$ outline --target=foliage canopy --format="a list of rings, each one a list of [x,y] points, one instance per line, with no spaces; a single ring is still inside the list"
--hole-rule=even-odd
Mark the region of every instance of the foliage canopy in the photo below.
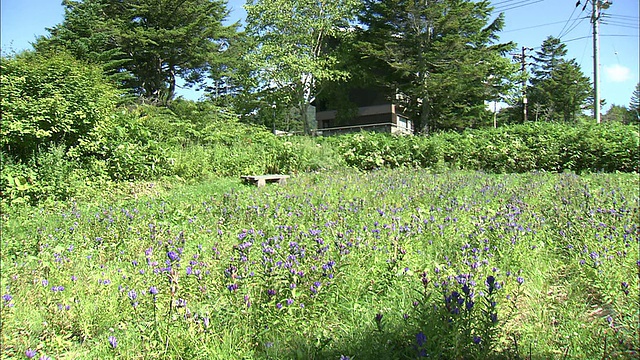
[[[25,52],[14,57],[1,59],[1,83],[0,92],[2,116],[0,131],[0,145],[3,151],[11,154],[20,159],[27,159],[41,146],[60,145],[74,157],[95,151],[104,131],[108,127],[109,119],[119,98],[119,93],[105,77],[99,67],[77,60],[72,56],[63,52],[46,54],[42,53]]]
[[[50,36],[39,39],[35,46],[37,50],[60,48],[68,49],[77,58],[101,64],[107,71],[117,77],[123,86],[146,101],[153,103],[166,104],[172,100],[175,94],[177,77],[184,79],[188,85],[201,83],[213,64],[217,64],[227,48],[227,40],[236,33],[237,24],[225,26],[221,23],[227,16],[226,2],[222,0],[144,0],[140,1],[98,0],[73,1],[64,0],[65,20],[49,30]]]
[[[365,58],[370,60],[375,74],[384,74],[378,77],[381,83],[398,93],[408,111],[416,121],[418,129],[426,131],[438,129],[459,129],[478,126],[478,121],[486,117],[486,101],[498,99],[516,68],[503,55],[514,47],[512,43],[498,43],[498,33],[503,27],[504,19],[502,14],[492,20],[490,2],[478,2],[463,0],[441,0],[428,2],[404,0],[366,0],[359,18],[361,24],[357,46]]]

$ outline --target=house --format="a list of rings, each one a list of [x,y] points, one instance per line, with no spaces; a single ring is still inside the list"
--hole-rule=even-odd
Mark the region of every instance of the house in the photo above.
[[[365,130],[370,131],[404,134],[413,134],[413,123],[407,115],[402,111],[402,107],[397,102],[397,96],[390,96],[380,89],[370,88],[354,88],[349,91],[347,105],[337,110],[325,103],[319,103],[316,108],[317,134],[325,136],[340,134]]]

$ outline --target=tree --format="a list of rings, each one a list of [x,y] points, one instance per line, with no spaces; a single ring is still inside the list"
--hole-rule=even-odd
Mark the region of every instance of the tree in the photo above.
[[[513,48],[513,44],[499,44],[497,34],[503,26],[503,14],[492,20],[489,1],[448,0],[426,1],[410,0],[366,0],[360,18],[361,25],[359,49],[382,76],[380,83],[400,93],[404,106],[416,121],[416,127],[427,132],[434,129],[461,129],[480,125],[478,121],[484,117],[489,118],[485,102],[499,98],[510,82],[516,68],[503,55]]]
[[[563,61],[567,53],[566,45],[559,39],[552,36],[550,36],[542,42],[541,49],[537,51],[534,57],[533,69],[532,73],[536,80],[543,80],[550,79],[553,73]]]
[[[61,49],[79,59],[100,65],[108,76],[122,86],[126,88],[126,83],[132,80],[132,74],[122,67],[130,61],[117,45],[119,22],[122,21],[114,16],[110,18],[104,16],[104,12],[107,7],[106,2],[96,1],[87,1],[83,2],[66,0],[62,2],[65,9],[65,18],[63,23],[47,29],[50,33],[50,37],[39,37],[34,45],[35,51],[48,53],[55,49]]]
[[[228,38],[235,33],[237,25],[223,26],[222,21],[228,14],[224,0],[88,0],[80,1],[64,0],[65,18],[63,22],[50,29],[50,37],[39,39],[35,46],[39,50],[61,47],[70,50],[77,58],[101,64],[113,74],[132,74],[122,79],[122,85],[149,102],[165,104],[172,100],[175,93],[177,76],[185,79],[187,84],[201,83],[215,62],[225,51]]]
[[[630,123],[636,123],[640,124],[640,83],[638,83],[632,95],[629,106],[629,117]]]
[[[626,107],[613,104],[609,109],[606,114],[603,115],[602,120],[604,122],[611,122],[626,123],[630,119],[629,114],[630,116],[630,111]]]
[[[535,54],[531,82],[527,91],[529,100],[530,108],[534,109],[536,119],[542,118],[546,120],[560,119],[565,122],[575,122],[576,114],[585,108],[591,95],[591,85],[589,79],[582,72],[581,68],[574,59],[567,60],[563,57],[567,54],[566,46],[558,39],[551,36],[544,40],[540,50]]]
[[[339,60],[327,45],[330,39],[343,39],[350,36],[349,23],[354,18],[358,0],[249,0],[245,7],[247,11],[246,32],[256,40],[255,47],[247,54],[246,59],[253,69],[254,85],[258,100],[263,102],[262,109],[269,102],[278,102],[279,106],[284,108],[277,111],[296,109],[304,129],[308,133],[313,127],[309,113],[309,107],[317,95],[322,92],[324,81],[348,78],[348,73],[337,68]]]

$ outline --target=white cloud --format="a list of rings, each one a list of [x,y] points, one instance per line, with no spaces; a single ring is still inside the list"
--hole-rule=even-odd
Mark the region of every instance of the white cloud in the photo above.
[[[605,66],[604,68],[607,78],[611,82],[625,82],[631,78],[631,70],[628,68],[619,64],[617,64],[610,66]]]

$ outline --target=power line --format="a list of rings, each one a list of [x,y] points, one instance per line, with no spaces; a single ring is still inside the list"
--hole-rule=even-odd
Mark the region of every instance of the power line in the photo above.
[[[638,25],[638,21],[628,20],[615,18],[607,17],[602,20],[604,24],[605,23],[615,23],[629,25],[633,26],[633,25],[637,26]]]
[[[512,10],[542,2],[543,0],[522,0],[509,4],[507,4],[494,8],[493,12],[502,12]]]
[[[519,31],[524,30],[537,28],[544,27],[546,26],[559,24],[564,22],[566,21],[559,21],[557,22],[549,23],[537,25],[521,28],[504,31],[501,32],[505,33]]]
[[[501,1],[493,2],[490,4],[495,7],[495,6],[499,6],[499,5],[503,6],[503,4],[505,4],[512,3],[518,1],[522,1],[520,0],[505,0]]]
[[[640,38],[640,36],[638,35],[620,34],[603,34],[602,37],[629,37]]]
[[[561,35],[567,26],[569,22],[572,18],[576,10],[580,4],[579,0],[578,2],[574,8],[571,14],[565,23],[565,24],[562,29],[561,29],[557,38],[560,38],[561,36]]]
[[[600,34],[601,37],[639,37],[635,35],[621,34]],[[563,40],[562,42],[564,43],[576,41],[584,39],[590,38],[593,36],[589,35],[588,36],[584,36],[567,40]]]
[[[494,6],[497,8],[503,8],[512,6],[529,2],[530,0],[515,0],[509,3],[498,5]]]
[[[635,16],[631,16],[618,14],[603,14],[603,17],[614,17],[626,18],[632,20],[638,21],[640,18]]]
[[[615,20],[609,20],[605,19],[604,21],[603,19],[603,23],[619,24],[621,25],[634,26],[634,24],[637,28],[638,24],[636,21],[636,23],[628,21],[624,21],[613,19]]]
[[[568,30],[566,24],[560,32],[558,36],[559,39],[567,35],[572,31],[581,23],[586,19],[590,17],[580,17],[580,16],[585,10],[586,6],[586,2],[584,7],[583,5],[582,9],[578,15],[569,26]],[[579,0],[576,4],[572,13],[573,14],[580,4]],[[571,15],[567,21],[567,25],[571,19]],[[580,20],[579,22],[577,21]],[[564,30],[567,29],[566,31]]]
[[[606,24],[617,24],[631,26],[638,26],[638,22],[620,20],[616,19],[611,20],[605,19],[601,21]]]
[[[637,26],[622,24],[611,23],[603,22],[604,25],[608,25],[609,26],[625,28],[630,29],[636,29],[637,31],[638,27]]]
[[[562,34],[559,37],[560,39],[565,36],[569,34],[575,29],[583,23],[585,19],[590,19],[590,17],[583,17],[581,18],[576,18],[569,28]]]
[[[640,19],[637,17],[631,17],[615,14],[602,14],[602,18],[605,19],[615,19],[621,21],[632,22],[637,23]]]
[[[584,36],[580,37],[567,40],[563,40],[562,42],[564,43],[580,40],[590,38],[593,36],[589,35],[588,36]]]

